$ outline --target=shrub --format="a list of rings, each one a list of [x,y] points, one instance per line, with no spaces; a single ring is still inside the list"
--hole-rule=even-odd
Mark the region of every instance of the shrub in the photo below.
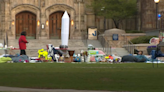
[[[135,38],[130,41],[134,44],[146,43],[150,43],[149,42],[152,37],[158,37],[156,36],[140,36],[142,37]]]
[[[126,30],[126,33],[143,33],[143,31],[133,30]]]

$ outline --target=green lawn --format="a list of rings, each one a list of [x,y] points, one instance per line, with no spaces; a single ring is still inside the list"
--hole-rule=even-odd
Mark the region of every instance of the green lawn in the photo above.
[[[120,91],[126,91],[147,92],[163,92],[164,84],[164,64],[159,64],[159,68],[152,68],[152,64],[133,63],[121,64],[66,64],[48,63],[44,63],[30,64],[18,63],[10,64],[4,63],[6,64],[0,64],[0,86],[20,87],[31,88],[37,88],[58,89],[70,89],[91,90],[99,90]]]

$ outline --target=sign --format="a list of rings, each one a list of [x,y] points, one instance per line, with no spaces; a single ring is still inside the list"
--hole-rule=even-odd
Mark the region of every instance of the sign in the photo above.
[[[42,29],[46,28],[45,27],[43,23],[42,25]]]
[[[97,36],[98,36],[97,32],[97,28],[92,28],[94,29],[90,28],[88,30],[88,39],[93,40],[97,40]]]
[[[96,55],[100,53],[96,50],[88,50],[88,53],[91,55]]]
[[[159,44],[159,39],[160,38],[154,37],[150,39],[149,43],[152,44],[157,44],[155,45]]]
[[[158,14],[158,20],[160,20],[162,16],[161,14]]]
[[[160,32],[159,36],[159,40],[160,42],[164,42],[164,32]]]
[[[118,39],[118,34],[113,34],[112,38],[113,36],[113,40],[117,41]]]

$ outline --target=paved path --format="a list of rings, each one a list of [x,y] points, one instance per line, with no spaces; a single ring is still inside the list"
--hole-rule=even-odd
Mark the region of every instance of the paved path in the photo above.
[[[113,92],[111,91],[95,91],[81,90],[77,90],[63,89],[36,89],[24,88],[20,88],[10,87],[6,87],[0,86],[0,92]]]

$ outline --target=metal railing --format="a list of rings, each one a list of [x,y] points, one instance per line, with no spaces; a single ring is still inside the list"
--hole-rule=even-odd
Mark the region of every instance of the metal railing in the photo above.
[[[6,48],[7,45],[8,47],[8,36],[7,32],[5,32],[4,43],[4,48]],[[9,54],[8,53],[7,49],[5,49],[4,50],[5,54]]]
[[[124,46],[124,47],[130,54],[134,54],[135,46],[131,41],[126,38],[126,42]]]
[[[108,56],[110,54],[111,56],[112,52],[111,47],[108,40],[105,39],[104,34],[100,34],[99,36],[98,34],[98,39],[100,42],[103,48],[104,54],[105,52]]]
[[[98,31],[97,30],[98,35],[97,33],[98,37],[96,38],[98,39],[102,46],[102,48],[97,48],[103,50],[105,54],[106,53],[108,56],[110,54],[111,56],[112,52],[111,47],[108,40],[106,40],[103,34]],[[88,34],[86,35],[84,35],[86,45],[88,46]]]

